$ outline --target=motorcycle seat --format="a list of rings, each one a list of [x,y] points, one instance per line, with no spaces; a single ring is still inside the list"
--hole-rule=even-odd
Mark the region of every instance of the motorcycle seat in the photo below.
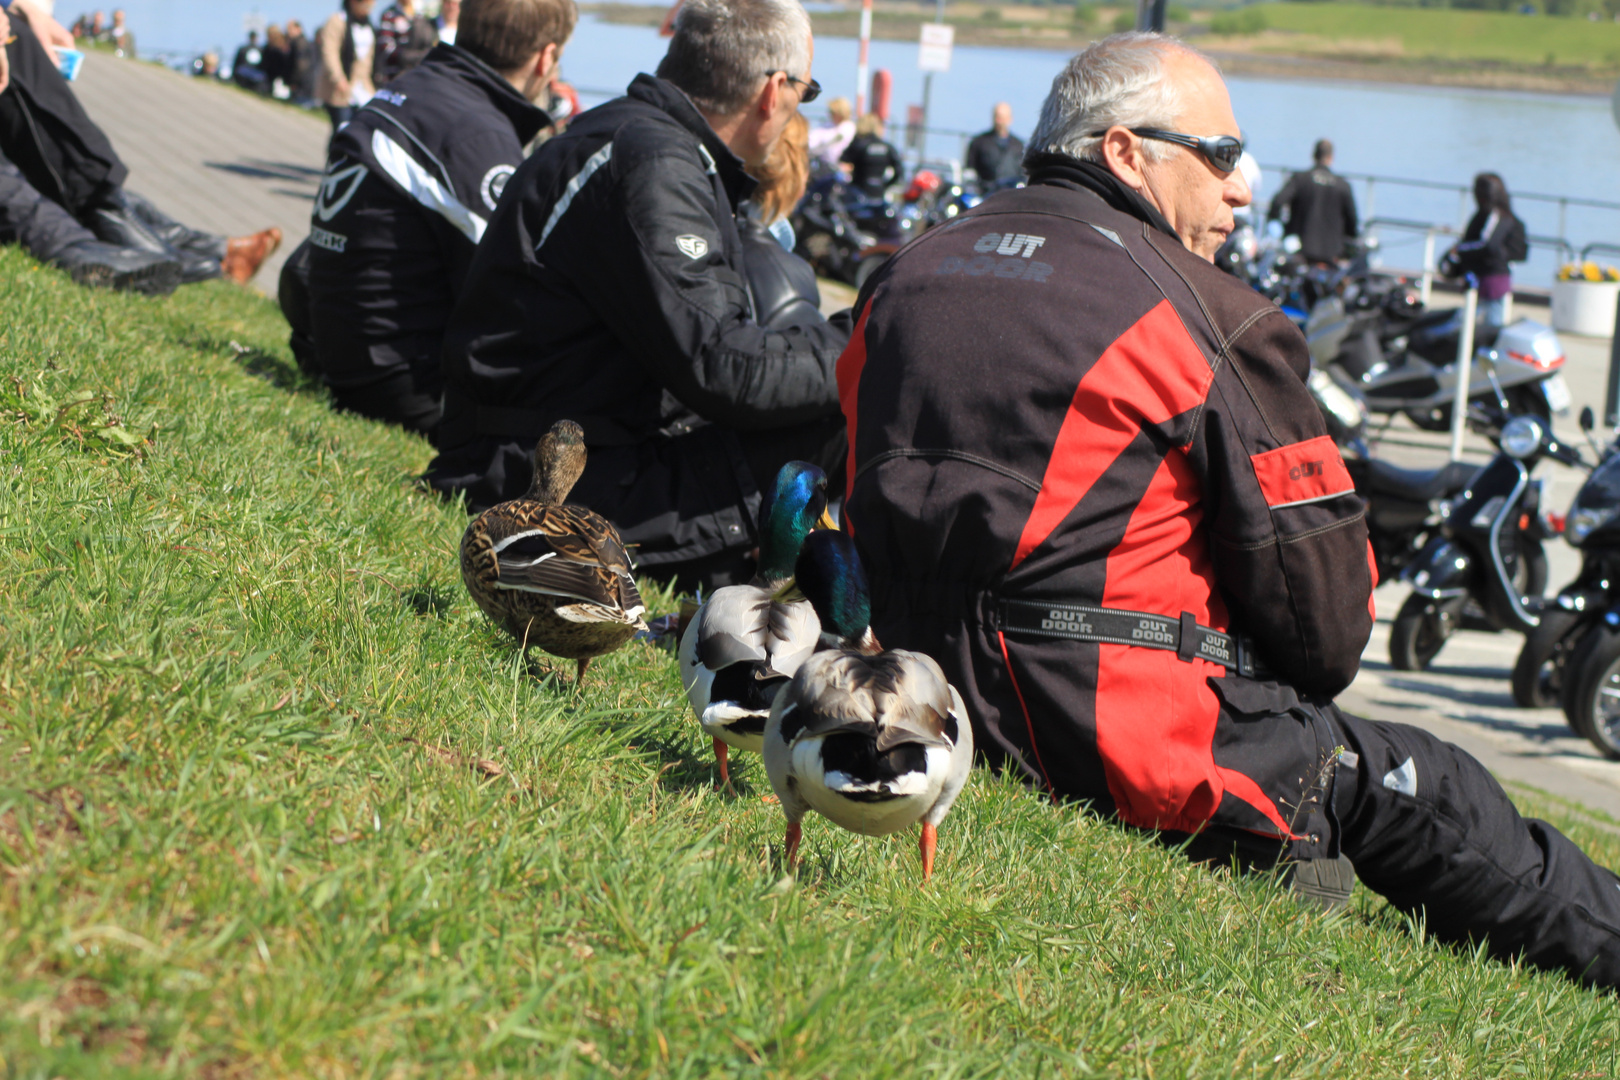
[[[1478,466],[1460,462],[1451,462],[1436,469],[1405,469],[1374,457],[1364,462],[1367,490],[1363,495],[1381,495],[1414,502],[1426,502],[1460,492],[1478,470]]]

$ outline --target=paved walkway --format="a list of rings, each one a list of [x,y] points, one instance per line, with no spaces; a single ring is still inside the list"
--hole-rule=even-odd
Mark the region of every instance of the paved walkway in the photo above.
[[[189,78],[154,64],[132,62],[91,50],[75,89],[88,114],[105,130],[131,172],[127,187],[145,196],[176,219],[200,229],[226,235],[244,235],[276,224],[285,234],[284,246],[260,271],[253,284],[272,296],[284,257],[307,235],[310,210],[324,162],[328,126],[324,118],[253,96],[229,86]]]

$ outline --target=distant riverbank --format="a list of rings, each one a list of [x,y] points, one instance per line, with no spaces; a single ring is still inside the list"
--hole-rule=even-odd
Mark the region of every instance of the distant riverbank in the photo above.
[[[1344,4],[1266,4],[1269,18],[1299,25],[1298,29],[1267,28],[1240,36],[1211,34],[1207,12],[1192,12],[1189,21],[1169,27],[1215,57],[1228,73],[1268,77],[1326,79],[1607,96],[1620,78],[1620,27],[1541,17],[1511,22],[1500,29],[1578,34],[1577,54],[1561,62],[1558,48],[1572,49],[1563,40],[1548,48],[1526,44],[1541,53],[1539,64],[1465,54],[1471,37],[1448,35],[1447,47],[1460,42],[1462,55],[1413,55],[1398,33],[1414,15],[1405,9],[1371,8],[1365,37],[1348,37],[1340,26],[1322,27],[1328,33],[1311,33],[1311,23],[1356,7]],[[1110,30],[1124,9],[1089,8],[1090,20],[1078,23],[1067,8],[953,2],[949,17],[958,45],[1078,50]],[[911,5],[879,6],[873,16],[874,39],[916,42],[921,24],[932,20]],[[618,3],[584,3],[580,8],[608,22],[632,25],[660,25],[668,6]],[[860,11],[853,9],[811,12],[817,37],[858,37]],[[1468,19],[1493,13],[1439,11],[1432,13],[1447,19]],[[1592,44],[1592,36],[1616,37],[1614,49]]]

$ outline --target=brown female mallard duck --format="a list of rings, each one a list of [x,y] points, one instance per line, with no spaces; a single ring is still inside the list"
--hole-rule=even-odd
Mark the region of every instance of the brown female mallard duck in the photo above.
[[[549,654],[577,661],[579,685],[591,659],[616,650],[644,627],[644,607],[621,536],[612,524],[587,508],[563,503],[585,468],[586,454],[583,431],[577,423],[559,420],[536,447],[534,479],[526,496],[497,505],[472,520],[462,539],[460,558],[465,585],[481,610],[526,646],[536,646]]]

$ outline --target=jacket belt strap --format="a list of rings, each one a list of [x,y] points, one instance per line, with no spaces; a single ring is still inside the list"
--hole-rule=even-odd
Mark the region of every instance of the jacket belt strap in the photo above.
[[[1179,619],[1156,614],[1060,602],[1001,600],[998,605],[999,629],[1011,632],[1174,651],[1186,663],[1196,658],[1221,665],[1244,676],[1254,677],[1264,669],[1257,666],[1252,643],[1238,635],[1231,635],[1198,624],[1192,614],[1183,612]]]

